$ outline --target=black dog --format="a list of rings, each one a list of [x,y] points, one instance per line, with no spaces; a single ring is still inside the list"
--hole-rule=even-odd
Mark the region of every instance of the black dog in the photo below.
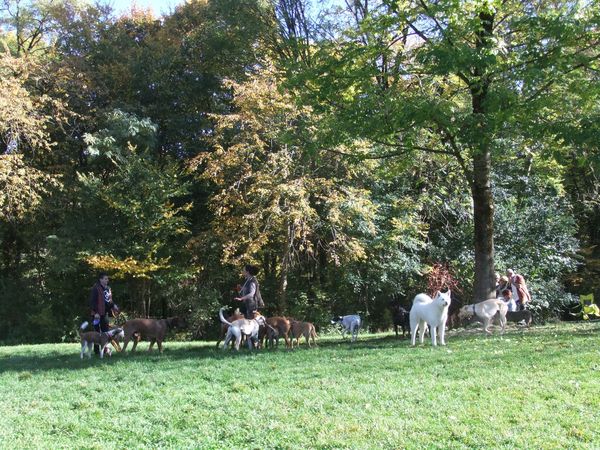
[[[408,331],[410,333],[409,311],[401,306],[397,305],[392,306],[393,321],[396,337],[398,337],[398,328],[401,327],[402,329],[402,337],[405,337],[405,333]]]
[[[527,310],[522,310],[520,311],[508,311],[506,315],[507,321],[512,322],[518,323],[524,321],[526,326],[529,327],[532,321],[532,315],[531,311]]]

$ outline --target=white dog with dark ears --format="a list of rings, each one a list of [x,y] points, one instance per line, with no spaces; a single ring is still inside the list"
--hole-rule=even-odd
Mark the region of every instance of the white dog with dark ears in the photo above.
[[[501,333],[504,333],[506,322],[506,317],[508,309],[508,305],[501,299],[492,299],[473,304],[463,306],[459,311],[459,319],[469,318],[475,315],[483,321],[484,329],[484,333],[491,334],[489,327],[494,319],[498,319],[501,326]]]
[[[411,345],[415,345],[417,331],[419,331],[419,337],[421,345],[424,342],[425,324],[429,325],[432,342],[432,346],[437,346],[437,333],[440,337],[440,344],[445,346],[445,328],[448,315],[448,309],[451,302],[451,293],[449,289],[446,293],[437,292],[436,296],[432,299],[429,295],[423,293],[419,294],[414,298],[412,307],[410,311],[411,341]]]
[[[240,344],[243,336],[246,336],[248,347],[251,350],[257,346],[258,342],[259,328],[266,325],[265,317],[257,313],[254,319],[239,319],[232,322],[227,321],[224,317],[223,312],[225,308],[221,308],[219,311],[219,316],[222,323],[229,325],[224,341],[223,349],[227,349],[231,341],[234,340],[235,349],[239,351]]]
[[[352,335],[351,341],[354,342],[356,341],[361,324],[361,319],[359,315],[348,315],[344,316],[337,316],[331,319],[331,325],[337,324],[342,327],[342,339],[347,331]]]
[[[122,328],[118,328],[112,329],[106,332],[89,331],[87,332],[84,331],[87,327],[90,324],[86,321],[80,325],[79,333],[81,345],[80,356],[82,360],[84,356],[87,353],[88,358],[91,358],[91,354],[94,343],[100,346],[100,358],[103,358],[106,352],[110,357],[112,353],[108,346],[115,339],[123,340],[124,333]]]

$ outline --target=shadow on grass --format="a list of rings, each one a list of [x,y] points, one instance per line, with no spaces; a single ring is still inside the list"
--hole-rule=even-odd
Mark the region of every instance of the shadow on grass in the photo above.
[[[81,370],[104,365],[117,367],[124,362],[133,361],[161,362],[167,360],[220,360],[234,358],[252,357],[258,353],[265,353],[269,354],[311,351],[305,344],[301,344],[300,348],[286,349],[284,344],[274,349],[268,349],[250,351],[247,347],[241,348],[239,352],[232,350],[225,350],[202,342],[178,343],[174,346],[166,342],[164,346],[166,350],[161,354],[155,350],[148,352],[142,342],[137,350],[132,353],[128,350],[124,353],[113,353],[112,357],[106,357],[102,359],[95,355],[88,359],[86,355],[82,361],[79,355],[79,346],[72,345],[73,352],[68,352],[63,344],[57,344],[62,350],[51,350],[45,353],[33,346],[28,346],[32,350],[26,351],[21,350],[14,354],[0,353],[0,373],[13,372],[33,372],[60,370]],[[367,336],[354,343],[329,338],[319,342],[318,348],[338,351],[346,349],[349,351],[359,349],[374,349],[388,347],[392,344],[404,342],[391,336]]]
[[[125,362],[140,361],[157,363],[167,361],[190,360],[221,360],[235,358],[253,357],[259,354],[288,354],[307,351],[341,351],[350,352],[394,348],[405,349],[410,347],[410,337],[397,337],[393,334],[380,334],[376,335],[360,336],[357,342],[352,343],[348,338],[344,339],[331,334],[318,342],[318,349],[309,349],[304,342],[297,348],[291,350],[282,345],[278,348],[253,351],[243,348],[238,352],[215,347],[214,343],[201,342],[173,343],[166,342],[164,354],[160,354],[155,350],[151,352],[139,349],[135,352],[117,353],[102,359],[94,355],[90,360],[86,356],[82,361],[79,356],[79,345],[71,344],[72,352],[68,351],[62,344],[62,350],[51,350],[44,354],[40,353],[41,349],[30,345],[31,350],[23,349],[12,355],[6,352],[6,347],[0,354],[0,374],[10,372],[34,373],[42,371],[65,370],[81,370],[104,365],[117,367]],[[548,340],[581,337],[600,332],[600,322],[590,323],[581,323],[568,322],[540,327],[510,329],[505,336],[530,336]],[[448,331],[446,335],[449,346],[454,342],[468,342],[485,336],[480,327]],[[431,347],[431,341],[426,337],[424,347]],[[140,344],[142,349],[147,349],[146,345]],[[496,332],[491,338],[499,336]]]

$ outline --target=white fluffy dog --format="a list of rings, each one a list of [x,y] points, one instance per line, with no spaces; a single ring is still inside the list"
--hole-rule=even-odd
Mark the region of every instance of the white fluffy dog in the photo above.
[[[433,347],[437,345],[437,334],[439,333],[441,345],[445,345],[445,328],[448,315],[448,308],[451,302],[451,293],[449,289],[445,294],[438,291],[436,295],[433,299],[428,295],[423,293],[416,296],[413,301],[413,305],[410,311],[411,341],[411,345],[415,345],[417,331],[419,331],[420,344],[424,342],[424,333],[426,328],[425,324],[429,324]]]
[[[459,318],[461,319],[469,318],[475,315],[483,321],[484,329],[485,333],[492,334],[488,329],[494,318],[499,320],[501,327],[501,333],[504,333],[506,322],[506,316],[508,309],[508,305],[501,299],[492,299],[483,301],[476,304],[464,305],[459,311]]]
[[[354,342],[356,341],[361,324],[361,319],[359,315],[347,315],[345,316],[337,316],[331,319],[331,324],[339,324],[342,328],[342,338],[344,337],[346,332],[350,333],[352,337],[351,341]]]

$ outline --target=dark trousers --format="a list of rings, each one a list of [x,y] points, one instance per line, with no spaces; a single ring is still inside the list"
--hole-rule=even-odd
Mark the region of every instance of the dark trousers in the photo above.
[[[248,299],[243,302],[242,308],[241,306],[240,310],[244,315],[246,319],[254,319],[256,311],[257,311],[256,302],[252,299]]]
[[[110,329],[109,328],[108,320],[106,315],[102,316],[100,316],[100,321],[98,325],[94,325],[94,330],[98,332],[106,332]],[[97,343],[94,346],[94,353],[97,355],[101,354],[100,353],[100,347]],[[94,318],[92,315],[91,322],[93,325]]]

